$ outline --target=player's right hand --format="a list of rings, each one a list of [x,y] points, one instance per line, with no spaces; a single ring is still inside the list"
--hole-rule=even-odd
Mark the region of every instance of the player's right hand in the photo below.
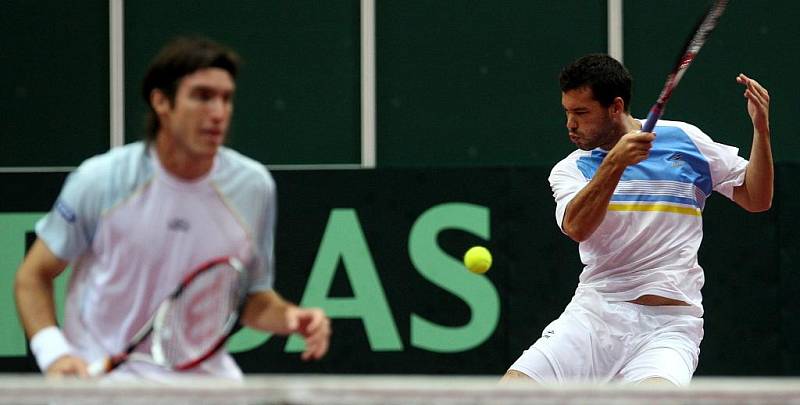
[[[624,134],[612,149],[606,158],[611,163],[620,165],[624,167],[636,164],[645,160],[649,156],[649,152],[656,135],[649,132],[642,132],[637,130]]]
[[[307,347],[300,357],[303,361],[321,359],[328,351],[331,332],[330,320],[321,308],[306,308],[291,306],[287,311],[287,317],[291,319],[289,323],[293,333],[298,333],[303,336]]]
[[[88,377],[87,366],[86,362],[82,359],[76,356],[70,355],[66,355],[59,358],[50,365],[46,372],[47,377],[56,377],[75,376],[83,378]]]

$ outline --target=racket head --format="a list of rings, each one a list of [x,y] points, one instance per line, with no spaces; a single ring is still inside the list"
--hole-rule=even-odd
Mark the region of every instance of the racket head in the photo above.
[[[238,259],[231,257],[222,257],[208,261],[186,276],[181,284],[172,295],[159,306],[153,319],[151,349],[152,360],[157,364],[175,370],[185,370],[193,368],[215,354],[238,326],[239,314],[246,295],[246,273],[243,265]]]

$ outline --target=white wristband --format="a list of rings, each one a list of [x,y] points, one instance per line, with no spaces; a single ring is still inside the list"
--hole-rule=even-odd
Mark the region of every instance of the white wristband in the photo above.
[[[69,354],[73,352],[72,346],[68,342],[59,328],[55,326],[49,326],[38,331],[31,339],[30,344],[31,350],[35,357],[40,370],[45,373],[52,363],[61,357]]]

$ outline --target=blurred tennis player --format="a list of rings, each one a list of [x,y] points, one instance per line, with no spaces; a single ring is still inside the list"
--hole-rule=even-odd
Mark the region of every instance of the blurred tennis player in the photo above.
[[[754,130],[750,162],[738,156],[738,148],[716,143],[698,128],[684,122],[659,120],[653,133],[640,133],[643,121],[632,118],[629,111],[632,77],[619,62],[606,55],[587,55],[565,67],[559,76],[569,138],[579,148],[554,166],[549,178],[556,203],[556,221],[563,233],[579,243],[580,258],[585,265],[574,296],[560,317],[545,328],[542,335],[510,368],[503,379],[530,378],[539,382],[668,382],[679,386],[688,384],[696,368],[703,331],[701,288],[705,280],[696,257],[702,238],[702,212],[706,198],[715,190],[753,213],[770,209],[773,192],[773,170],[770,141],[768,92],[757,82],[740,73],[736,80],[746,88],[744,94]]]
[[[330,331],[329,321],[322,310],[300,308],[288,302],[273,290],[273,242],[276,217],[275,183],[262,164],[223,146],[232,116],[238,55],[216,43],[202,38],[178,38],[165,46],[150,65],[143,82],[142,95],[150,107],[146,141],[129,144],[87,160],[69,176],[51,212],[36,225],[37,239],[17,272],[15,287],[16,304],[40,369],[51,375],[87,375],[87,364],[124,350],[133,335],[146,323],[156,309],[192,269],[216,257],[234,257],[246,265],[249,287],[241,317],[243,325],[279,334],[301,333],[307,345],[302,359],[318,359],[327,353]],[[189,372],[219,377],[241,378],[242,373],[229,354],[222,350]],[[71,262],[73,270],[67,293],[63,330],[57,327],[54,308],[53,281]],[[170,375],[170,371],[146,362],[128,362],[116,369],[116,375],[149,376]]]

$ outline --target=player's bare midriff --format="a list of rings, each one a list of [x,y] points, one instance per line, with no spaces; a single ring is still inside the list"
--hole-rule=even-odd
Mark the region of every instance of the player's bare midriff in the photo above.
[[[628,301],[629,302],[641,305],[652,306],[688,306],[689,304],[683,301],[665,297],[654,295],[643,295],[634,300]]]

